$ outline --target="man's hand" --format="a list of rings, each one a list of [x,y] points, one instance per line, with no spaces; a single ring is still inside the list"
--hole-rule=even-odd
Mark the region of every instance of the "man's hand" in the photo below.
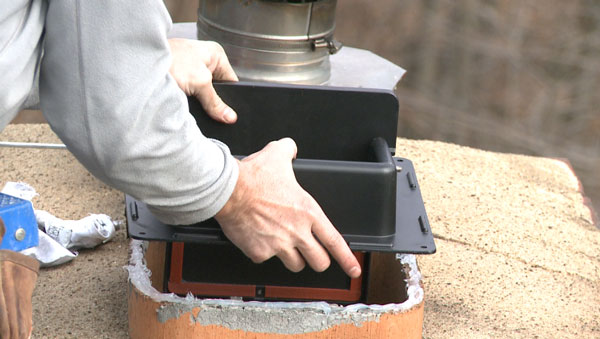
[[[212,82],[213,79],[220,80],[239,81],[229,62],[222,47],[218,43],[210,41],[201,41],[186,39],[168,39],[173,59],[171,67],[169,71],[181,89],[189,96],[194,96],[198,98],[206,112],[214,119],[226,123],[234,123],[237,119],[236,113],[222,101],[215,91]]]
[[[219,213],[215,216],[227,237],[247,255],[254,263],[259,263],[277,255],[289,270],[299,273],[305,266],[305,260],[317,273],[329,268],[330,260],[324,246],[338,262],[344,271],[351,277],[356,278],[362,273],[359,264],[342,237],[331,223],[315,200],[296,182],[292,167],[292,161],[296,156],[297,149],[294,141],[288,137],[270,143],[262,150],[247,157],[239,163],[239,178],[232,196]]]

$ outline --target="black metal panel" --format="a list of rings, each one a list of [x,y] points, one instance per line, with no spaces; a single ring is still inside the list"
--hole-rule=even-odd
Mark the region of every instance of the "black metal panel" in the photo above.
[[[395,147],[398,112],[398,102],[393,92],[381,90],[364,89],[238,82],[236,83],[215,83],[215,88],[220,97],[238,113],[238,120],[235,124],[229,125],[217,122],[209,117],[195,98],[189,98],[190,110],[203,134],[222,141],[229,146],[233,155],[248,155],[262,149],[268,142],[285,137],[292,137],[298,145],[298,158],[351,161],[365,161],[370,144],[375,137],[382,137],[391,147]]]
[[[369,235],[373,228],[379,230],[382,226],[370,222],[363,225],[364,234],[350,234],[345,231],[344,224],[336,223],[333,218],[332,221],[348,243],[351,250],[423,254],[430,254],[435,252],[436,248],[412,163],[407,159],[394,157],[394,161],[403,169],[396,173],[396,183],[395,226],[394,233],[386,236]],[[155,240],[171,242],[202,243],[230,243],[221,230],[216,220],[210,219],[204,222],[189,226],[175,226],[163,224],[151,214],[146,205],[127,195],[126,198],[128,231],[131,237],[143,240]],[[354,215],[362,213],[361,211],[347,210],[347,215]]]

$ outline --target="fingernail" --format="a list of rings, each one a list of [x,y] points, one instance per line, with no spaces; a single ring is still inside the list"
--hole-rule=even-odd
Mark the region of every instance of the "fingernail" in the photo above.
[[[223,119],[228,123],[232,123],[236,121],[236,113],[229,107],[227,107],[223,115]]]
[[[349,274],[352,278],[358,278],[360,276],[361,272],[361,271],[360,267],[356,266],[355,266],[351,268]]]

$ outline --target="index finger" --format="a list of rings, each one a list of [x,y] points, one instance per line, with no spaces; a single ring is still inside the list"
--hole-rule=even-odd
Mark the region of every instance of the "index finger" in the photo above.
[[[315,235],[338,263],[347,275],[353,278],[359,277],[361,273],[360,265],[343,238],[324,213],[315,201],[315,203],[320,212],[313,222],[312,230]]]

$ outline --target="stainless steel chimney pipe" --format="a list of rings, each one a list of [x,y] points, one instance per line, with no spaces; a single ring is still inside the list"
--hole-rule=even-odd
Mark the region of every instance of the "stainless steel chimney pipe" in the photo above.
[[[278,0],[200,0],[199,4],[197,28],[199,40],[215,40],[223,46],[231,63],[240,79],[245,80],[308,84],[325,84],[330,76],[329,55],[335,53],[342,46],[334,40],[336,0]]]

